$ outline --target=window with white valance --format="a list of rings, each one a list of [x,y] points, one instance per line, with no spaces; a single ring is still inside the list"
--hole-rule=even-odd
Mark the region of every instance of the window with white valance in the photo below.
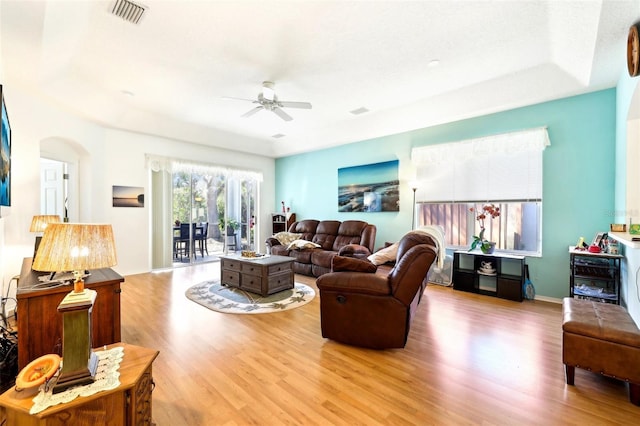
[[[416,170],[416,214],[418,226],[436,224],[444,227],[447,246],[457,248],[468,247],[474,235],[478,235],[480,230],[475,211],[481,210],[484,203],[494,203],[502,212],[499,218],[488,223],[485,236],[497,244],[498,250],[536,255],[541,254],[541,217],[543,170],[543,151],[550,143],[546,127],[495,135],[479,138],[414,148],[411,157]]]
[[[504,200],[540,200],[542,196],[542,163],[543,151],[550,143],[546,127],[520,131],[455,142],[413,148],[411,158],[416,170],[417,189],[416,194],[416,201],[443,202]]]

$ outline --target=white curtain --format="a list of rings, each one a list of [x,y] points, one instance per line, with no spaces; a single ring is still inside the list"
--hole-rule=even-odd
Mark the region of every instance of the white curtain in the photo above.
[[[523,131],[501,134],[455,142],[413,148],[411,158],[416,170],[417,191],[416,202],[498,201],[517,200],[540,200],[542,196],[542,167],[543,151],[550,143],[546,128],[536,128]]]
[[[172,176],[170,172],[166,170],[160,170],[156,171],[151,171],[151,200],[152,252],[152,269],[160,269],[172,267],[173,258],[171,249],[173,242],[173,234],[168,231],[172,229]]]
[[[206,163],[196,162],[188,160],[175,159],[145,154],[146,168],[156,172],[162,170],[172,173],[181,171],[186,172],[198,172],[210,174],[222,174],[242,180],[254,180],[259,182],[263,182],[263,173],[254,171],[237,169],[216,165]]]

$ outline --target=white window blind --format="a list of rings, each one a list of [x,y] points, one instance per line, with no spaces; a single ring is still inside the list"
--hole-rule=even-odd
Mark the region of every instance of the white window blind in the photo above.
[[[546,128],[536,128],[523,131],[508,133],[461,141],[413,148],[411,157],[415,167],[417,184],[416,202],[439,202],[507,200],[542,200],[542,161],[544,148],[550,144]]]

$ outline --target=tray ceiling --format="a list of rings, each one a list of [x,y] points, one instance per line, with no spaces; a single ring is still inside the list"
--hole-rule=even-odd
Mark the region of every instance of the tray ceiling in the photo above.
[[[387,135],[583,93],[614,87],[625,70],[626,39],[629,26],[640,18],[640,1],[332,1],[146,1],[143,16],[136,25],[110,13],[115,1],[1,1],[0,6],[0,45],[3,85],[13,85],[84,118],[111,127],[276,157]],[[279,99],[311,102],[312,110],[285,109],[294,120],[286,122],[265,110],[246,118],[240,117],[255,105],[223,97],[257,98],[264,80],[273,81]],[[359,114],[349,112],[363,108],[369,111]]]

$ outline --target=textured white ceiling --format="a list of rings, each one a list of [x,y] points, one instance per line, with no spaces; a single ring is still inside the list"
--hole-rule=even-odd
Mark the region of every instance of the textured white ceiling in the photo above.
[[[640,0],[515,1],[207,1],[147,0],[141,3],[149,7],[138,26],[109,14],[114,1],[0,1],[0,52],[5,86],[16,85],[78,115],[107,126],[277,157],[391,134],[615,86],[625,69],[626,39],[629,26],[640,19]],[[312,102],[312,110],[285,109],[295,120],[286,122],[266,110],[247,118],[239,117],[255,105],[222,97],[257,98],[263,80],[274,80],[276,93],[281,100]],[[348,112],[364,106],[371,112],[356,116]],[[435,59],[441,61],[437,67],[428,66]]]

